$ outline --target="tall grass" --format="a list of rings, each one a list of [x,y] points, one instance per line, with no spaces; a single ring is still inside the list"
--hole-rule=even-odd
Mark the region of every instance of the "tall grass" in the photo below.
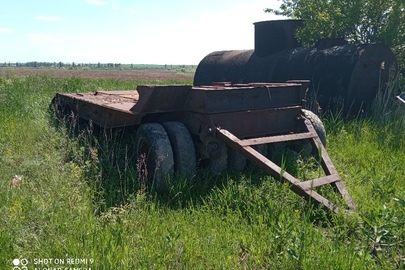
[[[111,80],[59,79],[39,76],[15,77],[10,75],[0,79],[0,216],[0,269],[13,269],[13,259],[28,259],[30,267],[57,267],[54,259],[65,259],[63,267],[90,267],[94,269],[364,269],[388,269],[404,267],[405,259],[405,215],[404,154],[403,134],[389,121],[371,120],[345,121],[338,117],[325,119],[328,136],[328,151],[357,206],[356,213],[331,215],[324,209],[315,208],[290,191],[287,185],[280,184],[254,168],[242,173],[230,172],[222,177],[213,177],[202,171],[191,180],[179,178],[174,180],[169,192],[164,197],[143,192],[132,157],[131,145],[133,129],[106,131],[89,126],[77,131],[68,125],[56,125],[48,107],[55,92],[68,92],[119,89],[133,89],[144,82],[124,82]],[[298,175],[308,173],[308,166],[296,166]],[[10,184],[15,175],[22,175],[22,181],[15,185]],[[71,265],[66,262],[68,258],[87,259]],[[45,258],[54,260],[34,265]]]

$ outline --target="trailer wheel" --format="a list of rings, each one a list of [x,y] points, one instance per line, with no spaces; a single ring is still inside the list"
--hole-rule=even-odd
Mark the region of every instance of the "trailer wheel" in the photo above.
[[[207,168],[211,174],[215,175],[219,175],[227,169],[228,159],[227,146],[223,143],[217,140],[212,138],[208,138],[207,140],[203,142],[204,147],[203,151],[203,155],[204,159],[203,166]]]
[[[280,162],[283,154],[285,150],[288,145],[286,142],[276,142],[278,143],[274,143],[268,144],[268,158],[274,162]]]
[[[141,179],[147,180],[147,185],[160,192],[167,190],[167,180],[171,177],[173,177],[174,171],[174,165],[172,148],[167,134],[164,128],[159,123],[146,123],[148,124],[143,124],[138,128],[135,139],[136,153],[136,161],[138,173]]]
[[[314,113],[313,112],[308,110],[302,109],[302,113],[303,112],[305,117],[311,122],[318,136],[321,141],[323,146],[326,147],[326,132],[323,124],[319,117]],[[303,143],[299,144],[299,147],[298,152],[300,152],[303,157],[306,157],[311,156],[312,152],[312,147],[308,140],[304,140]]]
[[[321,141],[324,147],[326,147],[326,131],[323,124],[321,120],[316,114],[311,111],[303,109],[304,110],[302,110],[306,118],[311,122]]]
[[[177,175],[182,175],[187,177],[191,177],[195,175],[196,169],[196,155],[193,141],[191,135],[188,130],[186,126],[180,122],[166,122],[162,124],[162,125],[167,133],[170,141],[173,153],[174,165],[174,170]]]
[[[268,145],[266,144],[260,144],[258,145],[253,145],[252,148],[258,152],[260,154],[266,157],[268,157]],[[247,165],[250,166],[255,166],[254,163],[249,160],[247,160]]]
[[[239,171],[243,171],[247,163],[247,161],[246,157],[245,157],[230,147],[227,147],[227,159],[228,167],[233,170]]]
[[[259,145],[254,145],[253,148],[262,155],[265,156],[267,156],[268,152],[268,145],[266,144],[261,144]]]
[[[211,173],[215,175],[219,175],[223,173],[227,168],[228,163],[228,159],[227,146],[224,144],[220,143],[219,146],[220,155],[218,158],[214,159],[210,159],[209,169]]]

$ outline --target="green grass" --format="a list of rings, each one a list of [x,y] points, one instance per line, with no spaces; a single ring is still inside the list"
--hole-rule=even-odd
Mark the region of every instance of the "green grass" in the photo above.
[[[64,267],[90,267],[94,269],[384,269],[403,268],[405,263],[405,153],[404,110],[397,108],[394,117],[389,113],[374,119],[344,120],[339,116],[329,117],[324,120],[328,134],[328,152],[357,206],[355,213],[334,215],[325,210],[311,206],[289,190],[288,186],[280,184],[255,169],[250,169],[243,173],[230,173],[221,177],[212,177],[202,171],[191,181],[178,178],[166,196],[158,196],[143,192],[132,160],[131,141],[134,135],[132,129],[109,132],[88,128],[74,132],[66,125],[56,125],[48,109],[55,92],[93,91],[100,89],[133,89],[139,84],[176,82],[126,82],[113,80],[61,79],[40,76],[16,77],[11,75],[0,79],[0,216],[0,269],[12,269],[14,258],[28,258],[31,267],[59,267],[54,263],[33,265],[35,259],[65,259]],[[313,173],[301,160],[294,168],[295,158],[286,161],[301,175]],[[67,258],[92,259],[92,263],[67,264]],[[10,187],[14,175],[23,175],[22,183],[16,187]]]

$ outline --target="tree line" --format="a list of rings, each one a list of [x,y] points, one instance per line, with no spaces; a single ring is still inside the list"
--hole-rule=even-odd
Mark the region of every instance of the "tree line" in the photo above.
[[[117,69],[122,68],[122,64],[120,63],[79,63],[71,62],[73,63],[55,62],[47,62],[31,61],[29,62],[22,63],[18,62],[13,63],[11,62],[5,62],[1,64],[0,63],[0,67],[17,67],[38,68],[98,68],[100,69],[104,68],[113,69],[113,68]]]
[[[125,69],[169,69],[167,70],[182,68],[182,69],[191,68],[191,69],[195,68],[195,65],[171,65],[163,64],[165,65],[145,64],[132,64],[110,63],[79,63],[71,62],[73,63],[55,62],[47,62],[32,61],[23,63],[17,62],[6,62],[0,63],[0,68],[38,68],[61,69],[118,69],[116,70]]]

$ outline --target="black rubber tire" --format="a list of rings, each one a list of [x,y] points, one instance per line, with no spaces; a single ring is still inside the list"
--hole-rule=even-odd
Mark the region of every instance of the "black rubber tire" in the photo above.
[[[321,120],[316,114],[311,111],[304,109],[302,109],[302,113],[303,112],[305,117],[311,122],[321,141],[324,147],[326,147],[327,140],[326,137],[326,131],[324,126]]]
[[[162,125],[167,133],[170,141],[173,153],[174,165],[175,174],[187,177],[191,177],[195,175],[196,171],[196,154],[194,144],[191,136],[186,126],[180,122],[166,122],[162,124]]]
[[[322,122],[318,116],[314,113],[313,112],[308,110],[302,109],[302,113],[303,112],[305,117],[311,122],[318,136],[321,141],[323,146],[326,147],[326,131]],[[295,151],[297,151],[301,156],[305,158],[309,157],[313,154],[313,150],[311,145],[309,141],[308,140],[304,140],[300,142],[302,143],[295,144]]]
[[[169,138],[164,128],[159,123],[149,123],[143,124],[137,129],[135,140],[136,159],[137,167],[141,179],[143,177],[147,179],[148,185],[157,191],[162,192],[167,190],[167,182],[174,174],[174,163],[173,154]]]
[[[288,145],[287,143],[283,142],[276,142],[278,143],[274,143],[268,144],[268,155],[267,153],[268,158],[274,162],[275,162],[279,163],[285,150]]]
[[[247,162],[247,161],[246,157],[245,157],[230,147],[227,147],[227,163],[228,167],[232,170],[239,171],[243,171],[246,166]]]
[[[267,156],[268,152],[268,145],[266,144],[260,144],[258,145],[254,145],[253,148],[262,155],[265,156]]]
[[[218,146],[219,154],[217,158],[213,159],[209,159],[209,170],[211,174],[216,175],[221,175],[227,168],[228,162],[228,158],[227,147],[224,143],[218,142]]]
[[[268,157],[268,145],[266,144],[261,144],[257,145],[253,145],[252,148],[262,155],[266,157]],[[254,164],[250,161],[248,161],[248,166],[254,166]]]

